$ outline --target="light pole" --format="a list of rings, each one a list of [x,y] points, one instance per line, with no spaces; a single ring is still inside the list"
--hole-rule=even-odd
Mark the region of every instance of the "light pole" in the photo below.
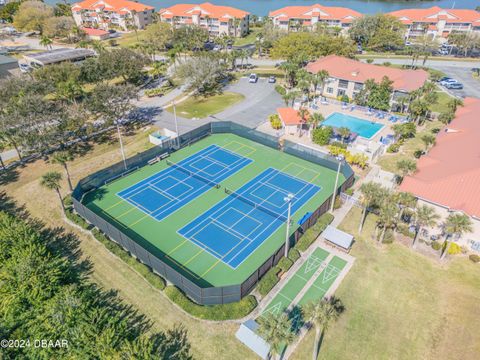
[[[121,151],[123,161],[125,170],[127,170],[126,158],[125,155],[122,138],[120,128],[119,122],[117,119],[116,123],[119,140]]]
[[[289,233],[290,227],[291,207],[291,202],[294,197],[294,195],[290,193],[284,198],[285,203],[286,201],[288,205],[287,222],[286,231],[285,250],[285,257],[288,257],[289,247]]]
[[[180,143],[178,127],[177,117],[176,112],[176,107],[174,99],[172,102],[173,104],[174,121],[175,125],[176,137],[177,149],[181,148],[180,147]]]
[[[339,155],[338,157],[337,155],[338,165],[336,177],[335,186],[334,186],[332,198],[330,211],[332,212],[334,211],[334,207],[337,189],[339,176],[341,168],[342,163],[344,159],[344,157],[343,155]]]

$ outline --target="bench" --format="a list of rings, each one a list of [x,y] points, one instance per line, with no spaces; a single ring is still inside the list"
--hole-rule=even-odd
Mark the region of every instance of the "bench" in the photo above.
[[[160,161],[169,157],[169,153],[167,152],[156,157],[151,159],[148,161],[148,165],[152,165]]]

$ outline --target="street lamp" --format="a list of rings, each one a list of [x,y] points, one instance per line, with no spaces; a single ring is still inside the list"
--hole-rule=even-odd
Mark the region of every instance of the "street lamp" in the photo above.
[[[284,201],[288,204],[287,223],[286,229],[285,252],[285,257],[288,257],[289,247],[289,235],[290,227],[291,207],[291,201],[293,200],[294,196],[293,194],[289,193],[285,198],[284,196]]]
[[[177,117],[176,112],[176,107],[174,99],[172,102],[173,106],[174,120],[175,125],[175,129],[177,137],[176,141],[177,145],[177,149],[181,148],[180,147],[180,143],[178,127]]]
[[[335,197],[336,197],[338,183],[339,177],[340,172],[342,163],[344,159],[344,157],[343,155],[339,155],[335,158],[338,160],[338,165],[335,184],[333,191],[332,199],[331,203],[331,207],[330,211],[333,212],[334,210]]]
[[[120,124],[118,120],[114,123],[116,123],[117,131],[120,145],[123,162],[125,170],[127,170],[126,158],[124,149],[123,144],[120,128]]]

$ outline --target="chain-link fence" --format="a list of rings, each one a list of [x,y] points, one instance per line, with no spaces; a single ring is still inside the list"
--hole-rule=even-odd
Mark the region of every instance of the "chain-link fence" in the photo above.
[[[98,188],[113,180],[127,175],[148,164],[148,161],[163,154],[172,152],[189,145],[213,133],[231,133],[276,149],[280,149],[288,153],[329,168],[336,170],[339,164],[335,159],[317,151],[297,144],[286,142],[282,148],[278,138],[231,122],[214,122],[202,126],[182,135],[163,144],[127,159],[127,170],[122,161],[80,180],[73,193],[73,204],[76,212],[140,261],[151,268],[156,273],[179,288],[190,298],[196,302],[203,305],[223,304],[238,301],[250,292],[265,273],[279,262],[284,253],[285,243],[278,249],[257,269],[242,283],[228,286],[215,287],[187,272],[177,265],[173,259],[162,253],[157,249],[150,251],[146,249],[146,245],[134,240],[127,234],[132,232],[107,215],[101,216],[87,207],[82,202],[83,196],[88,192]],[[296,243],[305,231],[316,222],[319,216],[327,212],[330,206],[331,196],[291,235],[290,240],[292,244]],[[345,163],[340,170],[347,180],[343,183],[339,190],[343,191],[353,183],[353,170]]]

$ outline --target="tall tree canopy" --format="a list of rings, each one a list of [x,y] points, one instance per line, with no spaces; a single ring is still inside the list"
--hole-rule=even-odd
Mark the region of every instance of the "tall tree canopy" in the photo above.
[[[46,20],[54,16],[53,8],[44,3],[40,1],[32,1],[26,1],[21,3],[18,10],[15,15],[13,23],[16,29],[22,31],[38,31],[43,34],[43,32]]]
[[[399,19],[389,15],[383,14],[376,14],[374,15],[365,15],[354,20],[349,31],[351,38],[357,43],[368,49],[378,51],[385,51],[404,46],[404,26]]]
[[[332,54],[350,57],[354,56],[356,49],[352,41],[345,37],[336,37],[324,34],[312,32],[294,32],[282,37],[275,42],[270,52],[271,57],[278,59],[308,61],[314,60],[319,57]]]
[[[188,360],[192,359],[186,331],[183,327],[176,325],[168,331],[152,332],[147,319],[125,304],[112,292],[105,292],[87,280],[87,274],[74,255],[78,252],[75,240],[68,236],[56,236],[57,232],[52,232],[42,228],[35,222],[17,218],[0,210],[0,314],[0,333],[3,339],[64,339],[68,341],[68,347],[37,347],[31,346],[4,348],[2,354],[4,359],[33,358],[37,359],[68,358],[165,359]]]

